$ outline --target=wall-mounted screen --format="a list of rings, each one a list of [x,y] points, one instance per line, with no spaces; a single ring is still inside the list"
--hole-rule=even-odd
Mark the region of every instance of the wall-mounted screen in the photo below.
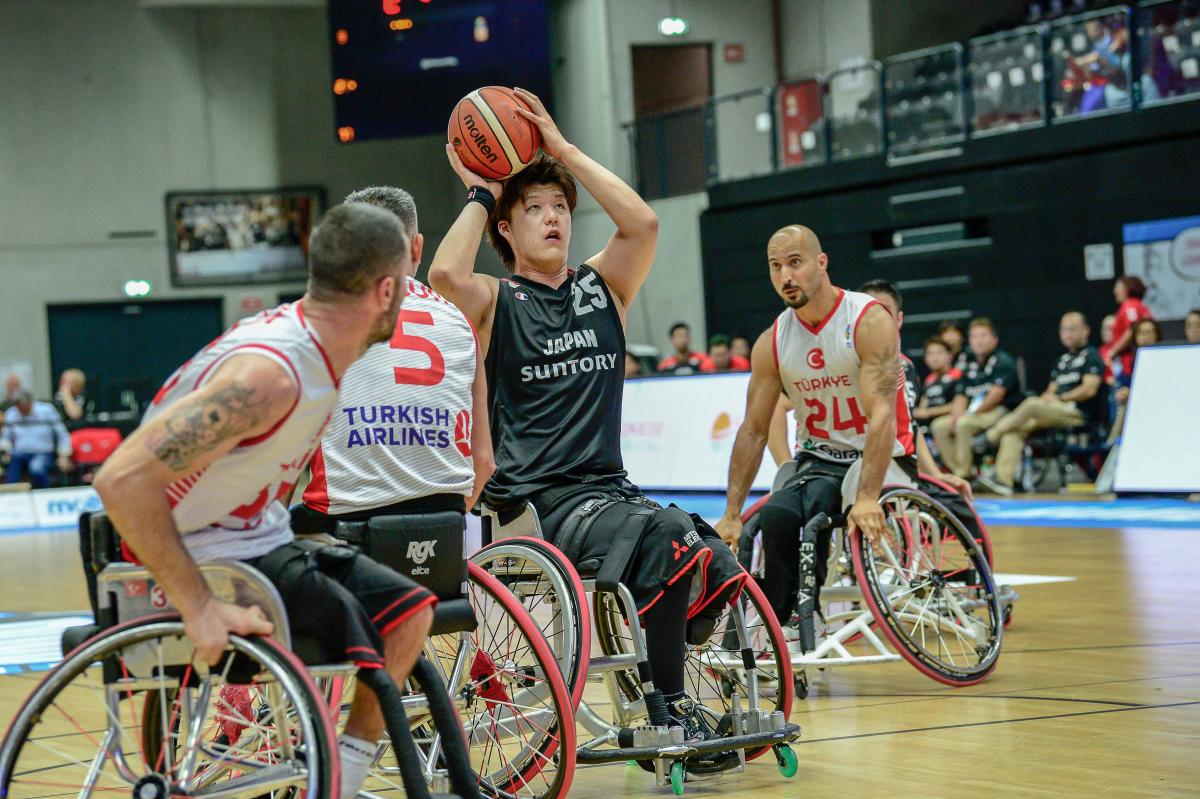
[[[212,192],[174,192],[167,195],[167,233],[172,284],[177,287],[210,286],[301,281],[306,279],[308,239],[324,206],[324,191],[318,187]]]
[[[1200,307],[1200,215],[1127,224],[1123,227],[1124,250],[1124,270],[1126,274],[1140,277],[1147,286],[1145,302],[1159,320],[1182,320],[1190,310]]]
[[[485,85],[521,86],[539,96],[550,109],[550,69],[548,8],[545,0],[330,0],[329,11],[337,137],[342,142],[444,133],[454,104],[471,91]]]

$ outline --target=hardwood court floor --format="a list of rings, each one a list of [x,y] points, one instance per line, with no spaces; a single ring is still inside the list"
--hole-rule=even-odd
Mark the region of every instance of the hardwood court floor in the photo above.
[[[1070,582],[1024,585],[996,673],[980,686],[954,690],[928,680],[904,662],[831,671],[807,700],[798,701],[792,718],[803,726],[799,776],[791,781],[782,780],[769,756],[741,774],[687,784],[687,796],[753,796],[765,799],[843,795],[858,797],[1063,796],[1171,797],[1200,795],[1200,530],[991,528],[1000,572],[1076,577]],[[0,538],[0,611],[76,610],[87,607],[73,534],[66,533]],[[649,776],[630,766],[615,765],[579,771],[571,795],[582,799],[671,794],[653,787]],[[6,724],[37,675],[0,678],[0,723]]]

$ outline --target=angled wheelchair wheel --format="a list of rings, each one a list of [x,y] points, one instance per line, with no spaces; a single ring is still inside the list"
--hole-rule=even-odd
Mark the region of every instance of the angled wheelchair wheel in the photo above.
[[[887,518],[888,532],[877,545],[872,545],[857,531],[850,540],[855,573],[868,606],[888,640],[905,659],[930,678],[951,686],[971,685],[983,681],[996,666],[1002,642],[1003,612],[985,552],[949,510],[923,493],[907,488],[886,489],[880,500]]]
[[[557,661],[536,624],[512,592],[479,565],[468,562],[469,596],[478,623],[474,631],[431,637],[425,655],[447,682],[449,696],[463,723],[472,767],[478,776],[481,795],[546,799],[565,795],[572,783],[575,769],[576,739],[573,706]],[[409,712],[414,738],[429,771],[444,766],[439,737],[447,732],[435,729],[417,709]]]
[[[572,709],[577,709],[582,698],[591,648],[591,619],[582,583],[575,568],[559,550],[541,539],[522,537],[502,540],[485,547],[471,557],[471,561],[484,569],[512,592],[540,630],[559,664],[572,699]]]
[[[788,719],[794,699],[794,685],[789,653],[779,623],[755,580],[747,580],[737,603],[724,609],[709,640],[701,646],[689,646],[685,666],[685,686],[690,695],[702,704],[713,727],[727,726],[736,694],[738,706],[743,710],[751,709],[751,695],[757,696],[757,708],[767,712],[781,711]],[[599,592],[596,596],[596,631],[604,655],[628,654],[634,652],[629,630],[615,596]],[[622,669],[611,674],[623,700],[632,706],[642,698],[636,672]],[[753,669],[746,670],[735,617],[739,613],[744,617]],[[747,759],[755,759],[771,749],[767,746],[747,751]]]
[[[297,658],[270,639],[232,637],[222,662],[211,669],[197,659],[176,615],[143,618],[107,630],[78,646],[44,678],[16,715],[0,749],[0,795],[13,799],[72,794],[83,797],[112,792],[151,799],[210,793],[226,796],[287,795],[309,799],[336,799],[339,782],[333,730],[314,684]],[[248,703],[229,700],[235,694],[252,697]]]

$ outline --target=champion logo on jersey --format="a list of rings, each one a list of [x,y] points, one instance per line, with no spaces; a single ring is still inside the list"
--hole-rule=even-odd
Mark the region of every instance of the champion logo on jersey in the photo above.
[[[806,361],[809,367],[815,369],[824,369],[826,365],[823,352],[820,348],[814,348],[807,353]]]
[[[514,297],[519,300],[525,301],[529,299],[529,295],[521,291],[514,291]]]

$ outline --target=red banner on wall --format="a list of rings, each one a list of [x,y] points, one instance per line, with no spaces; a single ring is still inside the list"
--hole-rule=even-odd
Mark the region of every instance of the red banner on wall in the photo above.
[[[790,167],[803,165],[816,149],[818,142],[816,129],[822,118],[822,100],[821,84],[815,80],[780,85],[778,91],[778,113],[780,136],[780,166]]]

